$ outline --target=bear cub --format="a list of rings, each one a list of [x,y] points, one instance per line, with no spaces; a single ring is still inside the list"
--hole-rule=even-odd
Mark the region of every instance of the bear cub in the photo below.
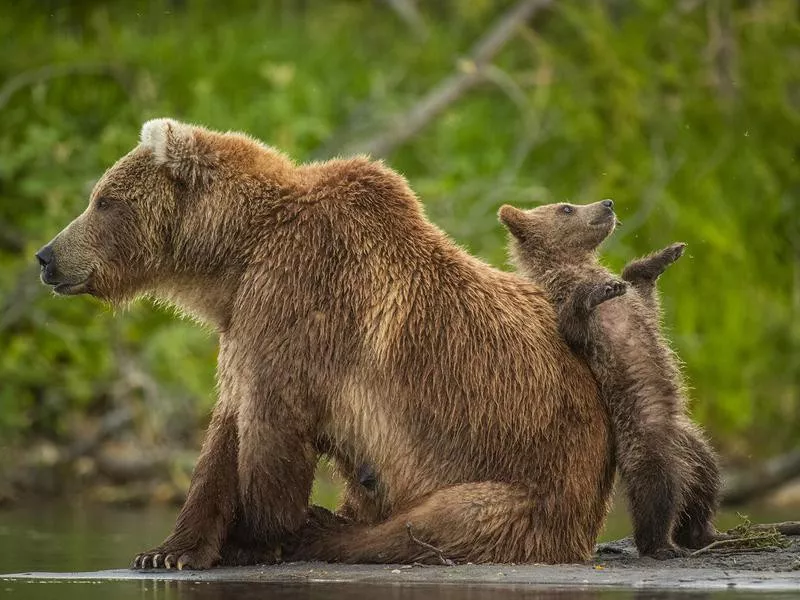
[[[559,331],[570,347],[587,361],[600,386],[612,420],[617,463],[626,486],[629,507],[632,514],[635,542],[640,554],[662,559],[686,555],[684,548],[699,548],[715,540],[717,533],[710,521],[717,507],[720,478],[716,456],[699,428],[688,419],[678,361],[661,332],[659,304],[655,288],[657,278],[682,255],[685,244],[676,244],[627,265],[620,280],[598,262],[597,248],[614,231],[617,221],[611,199],[587,205],[551,204],[525,211],[506,205],[499,210],[499,218],[510,233],[510,255],[519,272],[544,287],[557,312]]]

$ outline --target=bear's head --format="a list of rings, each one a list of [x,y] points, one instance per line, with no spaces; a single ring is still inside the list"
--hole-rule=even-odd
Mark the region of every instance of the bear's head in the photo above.
[[[219,133],[168,119],[154,119],[143,124],[139,145],[112,166],[96,184],[86,210],[36,254],[41,268],[41,280],[61,295],[89,294],[112,303],[123,303],[146,293],[180,302],[176,290],[196,295],[203,295],[202,286],[220,274],[232,275],[247,261],[243,247],[247,242],[248,200],[267,201],[280,195],[279,187],[270,183],[281,178],[276,172],[288,168],[289,161],[269,148],[241,134]]]
[[[541,260],[550,263],[578,263],[587,260],[613,231],[617,223],[612,200],[603,200],[592,204],[578,205],[560,203],[544,205],[528,210],[521,210],[509,205],[503,205],[498,212],[499,219],[511,234],[512,254],[522,259]]]

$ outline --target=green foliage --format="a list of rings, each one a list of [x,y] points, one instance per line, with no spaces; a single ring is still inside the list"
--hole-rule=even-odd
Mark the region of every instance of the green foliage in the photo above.
[[[628,259],[677,240],[689,242],[689,253],[661,281],[667,322],[691,383],[695,413],[722,447],[737,454],[774,452],[795,443],[800,419],[800,231],[797,219],[800,64],[800,29],[795,2],[708,2],[564,0],[518,33],[498,57],[492,83],[463,97],[412,141],[389,156],[390,164],[406,174],[435,222],[472,251],[501,267],[505,261],[504,236],[495,216],[498,205],[615,198],[624,225],[607,247],[608,262],[618,268]],[[113,402],[148,402],[141,392],[119,398],[114,390],[130,357],[158,385],[160,402],[185,401],[193,421],[202,420],[213,398],[214,338],[191,323],[142,303],[116,315],[90,299],[54,299],[37,282],[32,253],[83,209],[93,180],[136,143],[138,129],[146,118],[168,115],[216,128],[245,130],[302,160],[335,153],[342,140],[370,136],[449,73],[508,2],[419,3],[429,34],[420,41],[384,3],[307,1],[216,4],[166,1],[134,3],[55,3],[46,11],[33,1],[0,7],[0,117],[0,436],[63,435],[71,414],[105,410]]]

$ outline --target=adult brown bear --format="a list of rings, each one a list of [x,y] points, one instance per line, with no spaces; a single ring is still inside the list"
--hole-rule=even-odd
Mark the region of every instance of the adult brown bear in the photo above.
[[[173,532],[162,545],[135,558],[134,567],[208,568],[221,560],[247,562],[238,545],[260,543],[265,549],[299,537],[292,557],[355,562],[415,561],[429,554],[406,533],[409,522],[417,538],[438,547],[452,559],[479,562],[570,562],[588,559],[605,516],[614,473],[608,419],[588,367],[572,355],[557,333],[554,313],[538,286],[484,264],[456,246],[424,216],[420,203],[401,176],[366,157],[297,166],[273,149],[243,135],[216,132],[162,118],[144,124],[139,145],[119,161],[98,181],[87,210],[38,253],[43,280],[61,294],[88,293],[116,304],[147,294],[170,301],[219,330],[218,399],[188,495]],[[372,464],[381,483],[372,506],[349,505],[352,521],[307,526],[309,496],[318,456],[330,454],[357,486],[354,465]]]

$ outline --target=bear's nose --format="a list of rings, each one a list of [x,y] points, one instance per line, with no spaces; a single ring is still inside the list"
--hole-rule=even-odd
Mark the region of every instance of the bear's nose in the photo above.
[[[42,268],[46,268],[53,260],[54,253],[52,248],[50,245],[46,245],[38,251],[35,255],[39,263]]]
[[[612,199],[607,199],[602,201],[601,202],[602,205],[607,208],[612,209],[614,204]]]

